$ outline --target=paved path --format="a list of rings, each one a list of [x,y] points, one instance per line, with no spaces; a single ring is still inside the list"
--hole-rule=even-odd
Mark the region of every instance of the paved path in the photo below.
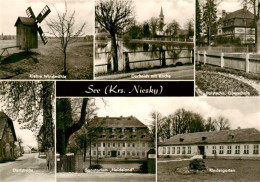
[[[171,67],[165,68],[148,70],[136,72],[126,73],[116,74],[112,75],[100,76],[94,78],[97,80],[194,80],[194,65],[187,65],[185,66]]]
[[[0,181],[3,182],[28,182],[32,181],[39,182],[55,182],[55,177],[54,172],[52,173],[47,171],[46,161],[47,160],[38,158],[38,153],[35,153],[31,154],[25,154],[21,157],[16,160],[16,161],[4,163],[0,163]]]
[[[120,173],[100,172],[95,172],[97,173],[92,172],[90,173],[58,173],[57,176],[57,182],[76,182],[80,181],[89,182],[139,182],[137,181],[144,182],[155,182],[155,174],[146,174],[126,173]]]

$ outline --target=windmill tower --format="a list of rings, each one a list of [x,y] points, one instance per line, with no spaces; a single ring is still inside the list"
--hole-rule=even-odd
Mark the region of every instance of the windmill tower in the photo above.
[[[159,30],[161,35],[163,32],[163,28],[165,24],[164,23],[164,19],[163,10],[161,6],[161,11],[159,17]]]
[[[15,24],[16,28],[16,45],[21,47],[20,48],[20,49],[24,49],[29,50],[29,49],[38,48],[38,36],[37,32],[38,32],[44,45],[48,42],[47,38],[44,34],[42,29],[38,24],[42,22],[47,16],[51,11],[47,5],[46,5],[42,11],[41,11],[37,17],[36,18],[31,8],[30,6],[26,11],[28,17],[18,17],[18,18]]]

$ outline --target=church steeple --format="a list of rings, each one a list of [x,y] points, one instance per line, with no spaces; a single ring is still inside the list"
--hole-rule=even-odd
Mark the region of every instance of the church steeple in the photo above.
[[[164,17],[163,12],[163,10],[161,6],[161,11],[159,16],[162,17]]]

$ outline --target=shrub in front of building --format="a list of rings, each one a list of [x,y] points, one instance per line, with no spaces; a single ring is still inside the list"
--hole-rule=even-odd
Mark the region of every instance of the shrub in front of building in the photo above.
[[[195,159],[191,161],[190,160],[189,167],[189,168],[193,170],[197,170],[201,171],[202,170],[206,170],[205,162],[201,159]]]

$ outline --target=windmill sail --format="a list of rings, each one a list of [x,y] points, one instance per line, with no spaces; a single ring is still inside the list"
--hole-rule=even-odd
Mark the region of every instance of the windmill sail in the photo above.
[[[26,11],[27,15],[29,18],[33,18],[35,20],[36,19],[31,7],[28,7]]]
[[[38,32],[41,38],[44,45],[48,42],[48,40],[44,33],[43,32],[41,27],[38,27]]]
[[[36,18],[38,23],[41,23],[47,15],[51,12],[50,8],[46,5],[44,8],[37,17],[38,18]]]

